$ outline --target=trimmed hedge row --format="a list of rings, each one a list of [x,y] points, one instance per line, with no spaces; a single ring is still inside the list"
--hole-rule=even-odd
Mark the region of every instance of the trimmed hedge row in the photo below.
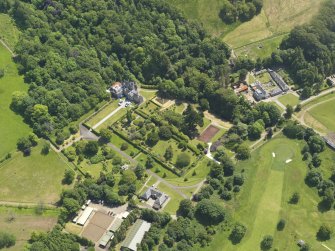
[[[156,90],[157,90],[157,86],[155,85],[148,85],[142,84],[139,86],[143,89]]]
[[[176,171],[175,169],[170,167],[170,166],[163,162],[158,158],[147,150],[147,149],[142,147],[138,144],[133,143],[132,141],[127,138],[127,137],[117,130],[111,127],[108,128],[111,130],[120,137],[127,142],[142,152],[151,157],[159,164],[161,165],[165,168],[172,172],[178,176],[181,176],[181,173]]]

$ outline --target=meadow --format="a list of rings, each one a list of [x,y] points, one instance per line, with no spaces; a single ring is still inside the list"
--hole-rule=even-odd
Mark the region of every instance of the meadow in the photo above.
[[[223,5],[223,1],[217,0],[167,0],[174,6],[181,10],[189,20],[196,21],[202,24],[205,29],[213,36],[220,37],[234,50],[236,55],[247,56],[254,58],[260,57],[263,58],[270,56],[272,52],[278,48],[281,42],[294,27],[309,22],[318,12],[320,5],[326,0],[263,0],[264,4],[262,12],[251,20],[242,24],[238,22],[232,25],[225,24],[219,17],[220,10]]]
[[[219,0],[168,0],[168,2],[175,6],[182,11],[187,18],[193,21],[196,21],[202,24],[205,29],[212,35],[217,37],[221,37],[222,35],[227,33],[235,28],[239,24],[229,25],[224,24],[219,16],[220,11],[223,6],[223,1]]]
[[[12,93],[16,91],[27,91],[28,87],[23,81],[23,77],[18,75],[17,68],[15,64],[12,60],[10,52],[4,47],[0,43],[0,69],[5,69],[5,74],[3,78],[0,78],[0,136],[1,140],[0,149],[0,159],[6,154],[10,152],[16,148],[16,143],[19,138],[27,135],[31,130],[28,125],[24,123],[23,118],[19,115],[14,113],[10,108],[12,97]]]
[[[4,250],[11,251],[19,251],[24,250],[25,243],[30,239],[32,231],[50,231],[57,221],[58,212],[55,210],[47,210],[41,215],[36,215],[35,209],[27,208],[0,207],[0,229],[5,229],[16,236],[16,244],[12,247]]]
[[[281,41],[290,30],[296,26],[309,22],[318,12],[320,5],[325,1],[323,0],[263,0],[264,3],[262,12],[251,20],[242,24],[232,31],[224,36],[224,41],[234,49],[236,49],[237,54],[242,53],[241,55],[249,54],[252,58],[258,56],[262,57],[269,56],[277,48]]]
[[[25,158],[21,152],[16,152],[12,154],[12,158],[0,164],[0,201],[27,202],[38,203],[42,202],[46,204],[49,203],[56,203],[58,200],[62,189],[66,187],[62,185],[62,180],[66,169],[69,168],[64,160],[60,158],[58,154],[51,150],[48,155],[41,155],[42,143],[41,143],[36,147],[32,148],[31,155],[26,157]]]
[[[6,14],[4,14],[0,13],[0,31],[1,31],[0,35],[0,39],[1,39],[8,45],[11,50],[14,50],[14,48],[19,38],[20,32],[16,27],[14,21]]]
[[[240,244],[234,245],[227,239],[229,232],[225,231],[219,232],[209,247],[203,250],[221,251],[222,250],[241,250],[246,251],[260,250],[260,242],[265,234],[274,236],[274,243],[273,247],[279,250],[300,250],[296,243],[300,239],[302,239],[311,245],[313,250],[323,250],[321,243],[316,240],[316,233],[321,224],[326,222],[333,225],[335,222],[335,212],[331,211],[322,213],[318,211],[318,206],[319,198],[315,190],[311,189],[303,182],[307,171],[307,164],[302,161],[302,157],[300,151],[304,143],[300,141],[290,140],[281,136],[270,141],[260,148],[253,152],[252,159],[238,163],[238,169],[245,170],[246,181],[240,193],[231,201],[227,203],[221,202],[227,209],[233,219],[243,224],[247,227],[247,231],[246,235]],[[320,155],[324,162],[322,170],[325,176],[329,177],[331,163],[335,157],[334,152],[328,149]],[[298,192],[301,198],[298,204],[294,205],[289,203],[290,198],[294,192]],[[276,225],[281,218],[285,219],[286,225],[284,231],[276,231]],[[324,243],[329,247],[335,249],[335,241],[332,239]],[[285,164],[286,159],[292,159],[292,162]],[[272,157],[272,153],[276,153],[276,157]]]

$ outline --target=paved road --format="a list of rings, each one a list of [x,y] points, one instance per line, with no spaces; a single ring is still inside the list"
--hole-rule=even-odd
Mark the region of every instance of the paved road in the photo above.
[[[123,102],[122,105],[121,105],[105,117],[92,127],[94,129],[95,129],[105,122],[106,121],[111,117],[114,115],[120,110],[124,108],[125,108],[125,102]]]

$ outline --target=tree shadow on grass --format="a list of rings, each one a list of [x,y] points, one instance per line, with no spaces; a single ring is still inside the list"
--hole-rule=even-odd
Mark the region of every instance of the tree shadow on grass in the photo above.
[[[330,210],[331,208],[331,203],[330,205],[327,201],[323,200],[319,202],[318,205],[318,210],[320,213],[324,213]]]

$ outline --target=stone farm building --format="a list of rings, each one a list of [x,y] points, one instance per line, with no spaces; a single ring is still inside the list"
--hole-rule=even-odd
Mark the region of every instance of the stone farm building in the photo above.
[[[146,190],[146,192],[140,197],[143,199],[147,201],[148,200],[151,198],[155,200],[153,207],[153,208],[157,210],[161,209],[164,204],[168,199],[168,196],[162,192],[152,187],[151,187]]]
[[[139,94],[137,87],[137,85],[133,82],[126,81],[124,82],[117,82],[113,83],[111,87],[110,86],[110,91],[113,97],[118,98],[126,97],[129,101],[132,101],[138,104],[142,103],[144,101],[143,97]]]
[[[287,92],[289,89],[288,85],[286,83],[280,75],[276,72],[270,69],[268,69],[268,72],[272,78],[283,92]]]
[[[269,95],[263,87],[261,83],[258,81],[256,81],[253,85],[252,83],[252,88],[254,92],[253,91],[253,96],[255,99],[255,100],[259,101],[265,99],[266,99],[270,96]]]

